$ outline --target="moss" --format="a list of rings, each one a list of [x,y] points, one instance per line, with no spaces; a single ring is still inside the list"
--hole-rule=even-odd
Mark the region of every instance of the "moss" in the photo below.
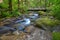
[[[44,17],[39,19],[36,21],[36,24],[41,26],[42,24],[48,26],[55,26],[59,24],[58,22],[60,21],[56,20],[53,20],[48,17]]]
[[[46,12],[40,11],[39,10],[39,15],[46,15]]]
[[[54,32],[53,35],[53,40],[60,40],[60,32]]]

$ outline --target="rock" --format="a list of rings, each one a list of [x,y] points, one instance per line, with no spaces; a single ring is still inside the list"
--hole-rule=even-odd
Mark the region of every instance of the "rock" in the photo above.
[[[28,36],[27,40],[52,40],[52,36],[50,32],[46,31],[45,31],[41,29],[36,28],[34,32],[35,33],[30,34],[33,36],[28,35]]]
[[[29,25],[31,26],[25,28],[24,32],[30,33],[35,30],[34,29],[33,25]]]
[[[20,34],[18,30],[17,30],[12,33],[15,35],[19,35]]]
[[[25,26],[20,24],[19,22],[19,24],[15,24],[14,26],[17,30],[22,31],[24,31]]]

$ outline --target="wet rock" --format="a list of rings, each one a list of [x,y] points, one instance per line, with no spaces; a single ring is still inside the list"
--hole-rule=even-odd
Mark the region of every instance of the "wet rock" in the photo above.
[[[16,20],[15,24],[16,23],[20,23],[24,20]]]
[[[10,27],[7,27],[3,26],[5,27],[0,27],[0,34],[5,34],[6,33],[15,31],[15,29]]]
[[[14,26],[17,30],[22,31],[24,30],[25,26],[20,24],[20,23],[16,24]]]
[[[34,30],[34,26],[33,25],[29,25],[31,26],[26,27],[24,31],[24,32],[28,33],[32,33]]]

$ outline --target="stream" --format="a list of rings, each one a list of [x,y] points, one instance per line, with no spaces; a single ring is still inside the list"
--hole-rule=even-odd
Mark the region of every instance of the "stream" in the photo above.
[[[1,40],[52,40],[51,33],[49,31],[45,31],[46,30],[40,29],[36,27],[33,25],[34,23],[33,22],[40,17],[39,16],[38,13],[35,13],[35,12],[32,15],[29,15],[29,17],[24,16],[24,17],[20,17],[18,19],[14,20],[11,22],[12,23],[6,24],[3,27],[2,26],[0,27],[0,34],[5,35],[5,36],[0,37],[1,38]],[[14,37],[13,36],[6,36],[7,33],[11,33],[15,35]],[[24,34],[25,36],[23,36],[23,37],[21,36],[22,38],[20,38],[21,33]],[[9,38],[7,39],[7,37]],[[2,39],[5,38],[5,39]],[[32,23],[33,23],[33,24]],[[16,38],[16,39],[15,39]]]

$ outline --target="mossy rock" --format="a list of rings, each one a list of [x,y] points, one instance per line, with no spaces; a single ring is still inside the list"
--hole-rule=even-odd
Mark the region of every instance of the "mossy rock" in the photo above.
[[[39,10],[39,15],[46,16],[48,14],[46,12],[40,11]]]
[[[36,25],[42,26],[40,25],[44,24],[42,25],[53,27],[59,24],[59,22],[60,21],[51,19],[48,17],[44,17],[42,18],[38,18],[40,19],[36,20]]]

